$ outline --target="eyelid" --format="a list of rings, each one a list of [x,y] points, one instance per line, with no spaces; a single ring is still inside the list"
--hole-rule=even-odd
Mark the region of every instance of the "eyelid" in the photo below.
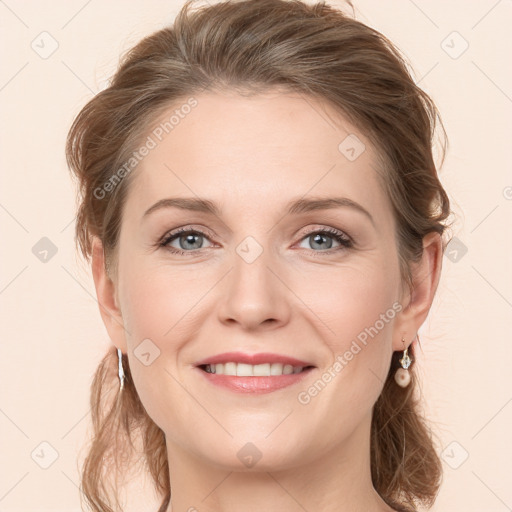
[[[213,233],[209,229],[202,226],[190,225],[186,225],[181,227],[176,228],[166,231],[164,235],[158,240],[158,244],[164,243],[174,237],[181,234],[186,233],[192,232],[201,234],[211,242],[213,243],[211,239],[214,237]]]
[[[308,229],[303,233],[302,237],[319,232],[325,232],[329,233],[333,235],[336,234],[343,237],[352,242],[354,241],[351,236],[344,230],[330,226],[320,224],[316,224],[314,228]]]

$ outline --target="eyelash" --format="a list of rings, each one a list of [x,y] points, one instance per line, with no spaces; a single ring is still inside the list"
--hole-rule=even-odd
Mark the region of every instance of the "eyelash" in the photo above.
[[[333,228],[325,228],[307,233],[300,239],[302,240],[313,235],[320,234],[325,234],[329,235],[342,245],[339,247],[322,251],[308,251],[315,256],[331,255],[341,250],[353,248],[353,243],[351,239],[342,232]],[[198,249],[185,251],[171,247],[167,244],[176,239],[181,235],[186,234],[198,234],[206,238],[211,241],[207,234],[200,230],[187,228],[181,228],[164,236],[162,240],[157,245],[167,250],[173,254],[184,255],[188,256],[197,254],[197,252],[203,249]]]

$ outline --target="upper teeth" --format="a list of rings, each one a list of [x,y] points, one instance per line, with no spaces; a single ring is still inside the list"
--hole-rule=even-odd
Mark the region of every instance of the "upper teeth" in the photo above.
[[[252,365],[243,363],[227,362],[229,363],[206,365],[206,371],[211,373],[235,376],[276,376],[285,374],[300,373],[303,369],[303,367],[295,367],[291,365],[284,365],[280,363],[269,363],[256,365]]]

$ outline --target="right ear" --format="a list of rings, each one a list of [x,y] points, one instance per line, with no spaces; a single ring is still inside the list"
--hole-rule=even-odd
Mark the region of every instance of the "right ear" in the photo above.
[[[104,252],[102,242],[98,237],[94,237],[92,245],[92,270],[100,312],[103,321],[107,330],[109,336],[114,345],[124,353],[127,353],[126,338],[126,333],[120,308],[117,299],[115,285],[106,272]]]

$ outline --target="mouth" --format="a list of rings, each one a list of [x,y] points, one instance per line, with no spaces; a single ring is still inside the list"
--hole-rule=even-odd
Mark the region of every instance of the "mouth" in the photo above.
[[[306,378],[308,374],[314,371],[316,367],[308,362],[284,355],[266,353],[250,354],[239,352],[230,352],[213,356],[196,363],[195,367],[209,384],[237,393],[246,393],[257,394],[273,392],[283,388],[295,385]]]

